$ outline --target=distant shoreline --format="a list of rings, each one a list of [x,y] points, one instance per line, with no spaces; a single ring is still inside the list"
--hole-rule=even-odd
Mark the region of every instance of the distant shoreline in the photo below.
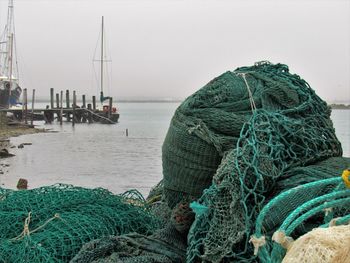
[[[350,110],[350,105],[340,104],[330,104],[329,106],[333,109],[337,109]]]
[[[176,99],[172,100],[160,99],[146,99],[142,100],[132,99],[122,99],[120,100],[116,100],[115,103],[180,103],[184,101],[184,99]],[[36,99],[36,103],[49,103],[51,102],[46,99]],[[78,99],[77,98],[77,102],[82,102],[82,100]],[[88,103],[93,102],[90,100],[85,101]],[[30,104],[30,101],[29,102]]]

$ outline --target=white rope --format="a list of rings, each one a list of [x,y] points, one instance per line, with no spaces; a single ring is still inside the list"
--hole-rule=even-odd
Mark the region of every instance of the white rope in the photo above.
[[[256,109],[256,106],[254,101],[250,87],[246,78],[246,74],[249,74],[247,73],[235,73],[239,76],[243,76],[242,77],[244,81],[248,92],[251,108],[251,109],[253,113]]]
[[[24,226],[22,233],[18,236],[14,238],[10,239],[14,241],[23,239],[26,236],[31,236],[29,235],[43,228],[44,227],[50,222],[55,219],[61,218],[59,217],[61,216],[57,213],[51,218],[47,220],[44,224],[31,231],[30,232],[29,226],[31,219],[31,212],[29,212],[28,215],[29,216],[25,219]]]
[[[332,207],[328,207],[330,208],[326,208],[324,209],[325,215],[326,216],[327,216],[331,213],[332,213],[333,210]]]
[[[262,236],[258,238],[256,236],[252,235],[249,241],[249,242],[253,244],[254,248],[254,255],[257,255],[260,247],[264,246],[266,244],[266,240],[265,236]]]
[[[201,127],[199,123],[198,125],[192,127],[188,129],[188,133],[191,134],[196,130],[200,128]]]
[[[293,238],[286,236],[286,234],[282,231],[277,231],[273,234],[272,239],[273,241],[281,245],[283,248],[288,249],[289,249],[293,242],[294,242]]]
[[[329,223],[329,227],[332,227],[337,225],[337,221],[339,218],[338,216],[337,218],[333,218]]]

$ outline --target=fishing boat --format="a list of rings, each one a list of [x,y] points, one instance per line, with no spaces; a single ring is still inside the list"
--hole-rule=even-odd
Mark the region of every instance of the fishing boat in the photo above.
[[[108,118],[108,120],[106,120],[106,123],[114,123],[118,122],[119,118],[119,114],[116,107],[113,106],[113,101],[112,97],[108,96],[105,96],[104,91],[104,77],[105,65],[107,62],[111,62],[111,60],[107,59],[106,60],[105,47],[105,42],[104,21],[104,17],[102,16],[101,30],[100,49],[100,55],[99,59],[95,59],[92,61],[97,62],[99,62],[100,74],[99,84],[100,86],[100,99],[101,107],[99,110],[99,115],[101,115]]]
[[[19,83],[18,74],[18,68],[16,52],[14,18],[14,11],[13,0],[9,0],[8,4],[7,21],[3,32],[1,36],[0,47],[0,108],[9,108],[18,105],[22,90],[18,83]]]

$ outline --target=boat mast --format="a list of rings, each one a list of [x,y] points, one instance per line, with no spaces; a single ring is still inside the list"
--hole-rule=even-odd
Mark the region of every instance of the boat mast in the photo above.
[[[102,23],[101,40],[101,81],[100,79],[101,83],[101,94],[103,97],[103,68],[104,56],[104,52],[103,48],[104,44],[104,16],[102,16]]]
[[[4,48],[5,49],[1,48],[1,68],[0,68],[2,76],[7,78],[8,79],[11,77],[9,76],[10,70],[10,56],[14,57],[11,53],[11,49],[13,45],[13,43],[11,43],[11,36],[14,32],[13,15],[13,0],[9,0],[8,2],[7,19],[6,23],[2,37],[0,44],[5,46],[4,47]]]
[[[11,33],[9,41],[10,45],[9,62],[9,86],[10,84],[9,92],[8,107],[10,107],[11,94],[12,86],[12,76],[13,58],[12,60],[13,54],[13,33]]]

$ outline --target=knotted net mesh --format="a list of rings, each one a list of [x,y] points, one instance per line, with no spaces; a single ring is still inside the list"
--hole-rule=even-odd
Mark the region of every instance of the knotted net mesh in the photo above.
[[[0,262],[69,262],[80,249],[83,244],[100,237],[123,234],[131,232],[146,234],[152,233],[159,225],[159,220],[149,212],[141,195],[134,191],[128,192],[124,195],[115,195],[104,189],[88,189],[66,185],[55,185],[31,190],[15,191],[2,191],[0,205]]]
[[[11,261],[10,246],[15,247],[21,257],[40,258],[44,262],[66,262],[72,259],[72,263],[106,262],[113,263],[222,262],[253,262],[257,260],[253,245],[249,243],[250,237],[256,230],[256,220],[265,205],[277,195],[299,185],[339,175],[350,163],[349,159],[342,158],[342,150],[330,119],[330,109],[299,76],[291,73],[286,65],[263,62],[250,67],[243,67],[220,75],[188,98],[178,107],[172,119],[162,148],[163,180],[152,192],[146,202],[140,197],[121,196],[103,197],[97,208],[90,200],[99,200],[99,194],[89,195],[79,205],[74,202],[81,194],[68,199],[73,208],[61,201],[58,196],[52,198],[54,209],[40,198],[25,203],[24,208],[37,203],[41,205],[39,209],[28,209],[0,210],[8,227],[0,230],[5,232],[0,252]],[[315,196],[307,194],[297,202],[282,203],[272,211],[262,225],[268,227],[263,229],[272,233],[281,225],[285,217],[301,203]],[[23,223],[31,211],[30,229],[40,229],[22,237]],[[327,193],[328,187],[313,191],[315,195]],[[62,205],[62,210],[56,209]]]

